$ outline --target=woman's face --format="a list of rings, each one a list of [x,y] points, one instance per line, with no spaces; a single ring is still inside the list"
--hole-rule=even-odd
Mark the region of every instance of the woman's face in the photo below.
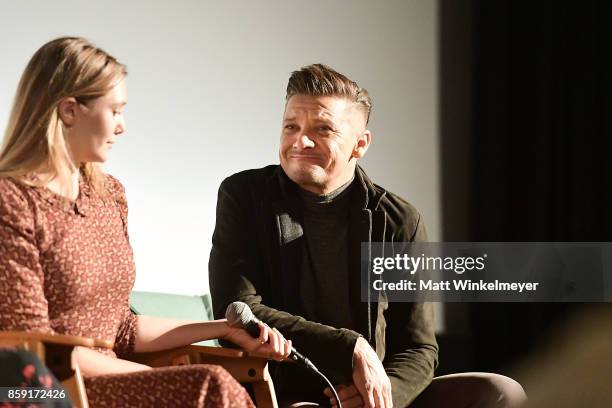
[[[89,101],[84,104],[76,102],[70,107],[70,120],[66,134],[66,138],[74,161],[78,164],[90,162],[103,162],[107,160],[108,153],[118,136],[126,130],[123,113],[127,100],[125,81],[123,80],[105,95]]]

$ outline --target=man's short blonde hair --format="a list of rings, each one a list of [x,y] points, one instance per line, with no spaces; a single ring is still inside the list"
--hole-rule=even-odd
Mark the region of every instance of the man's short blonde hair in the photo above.
[[[294,95],[329,96],[333,96],[346,98],[358,105],[365,112],[366,125],[368,122],[372,107],[372,102],[367,90],[361,87],[354,81],[350,79],[328,66],[321,64],[314,64],[303,67],[299,70],[292,72],[288,82],[286,93],[286,102]]]

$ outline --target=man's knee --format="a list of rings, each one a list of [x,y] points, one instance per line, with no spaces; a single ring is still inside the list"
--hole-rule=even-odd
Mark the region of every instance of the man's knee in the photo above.
[[[482,396],[483,402],[482,406],[487,406],[503,408],[507,408],[520,407],[526,402],[527,398],[524,389],[518,382],[511,378],[502,375],[490,373],[480,373],[477,382],[479,390],[478,394]]]

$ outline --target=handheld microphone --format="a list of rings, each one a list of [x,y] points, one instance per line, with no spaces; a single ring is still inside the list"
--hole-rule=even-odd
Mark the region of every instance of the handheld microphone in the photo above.
[[[243,302],[233,302],[227,307],[225,316],[230,326],[245,329],[253,338],[258,338],[260,334],[260,329],[258,325],[259,321],[254,315],[248,305]],[[316,371],[319,371],[314,364],[306,357],[300,353],[293,347],[292,348],[289,357],[295,362],[306,368]]]
[[[258,338],[260,333],[260,329],[258,325],[259,320],[254,315],[249,306],[243,302],[233,302],[227,307],[225,316],[230,326],[245,329],[253,338]],[[292,348],[289,357],[295,362],[304,367],[317,373],[328,385],[330,387],[336,401],[338,408],[342,408],[342,404],[334,387],[326,376],[318,370],[314,364],[306,357],[300,353],[293,347]]]

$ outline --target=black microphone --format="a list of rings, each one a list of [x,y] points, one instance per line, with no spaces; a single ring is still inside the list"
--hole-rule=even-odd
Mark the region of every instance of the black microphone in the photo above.
[[[230,326],[245,329],[253,338],[258,338],[260,334],[260,329],[258,325],[259,321],[254,315],[248,305],[243,302],[233,302],[227,307],[225,316]],[[318,372],[318,370],[314,364],[306,357],[292,347],[289,357],[295,362],[304,367]]]
[[[249,306],[243,302],[233,302],[227,307],[225,315],[229,325],[233,327],[241,328],[247,331],[252,337],[257,338],[259,337],[260,331],[258,324],[259,320],[254,315]],[[330,387],[337,404],[338,408],[342,408],[342,404],[334,387],[327,377],[317,369],[315,365],[307,358],[298,352],[292,347],[289,357],[295,362],[304,367],[311,370],[321,377],[327,384]]]

